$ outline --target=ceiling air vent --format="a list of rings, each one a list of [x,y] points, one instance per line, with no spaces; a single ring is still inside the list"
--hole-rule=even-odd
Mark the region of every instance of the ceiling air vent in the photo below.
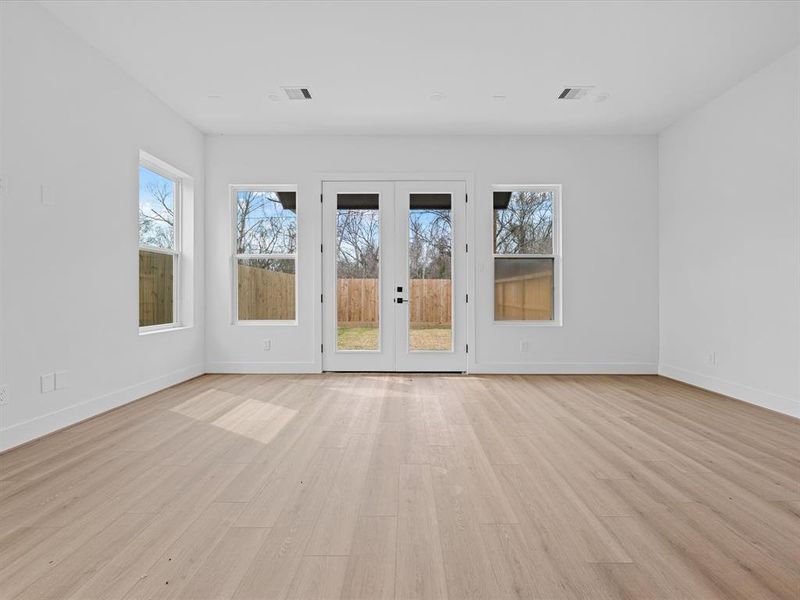
[[[311,94],[308,88],[304,87],[282,87],[287,96],[291,100],[311,100],[312,98]]]
[[[588,92],[593,86],[572,86],[568,87],[565,87],[558,97],[559,100],[578,100],[584,98]]]

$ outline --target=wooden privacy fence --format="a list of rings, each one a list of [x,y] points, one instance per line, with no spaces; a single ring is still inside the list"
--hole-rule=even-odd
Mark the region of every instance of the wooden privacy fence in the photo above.
[[[410,321],[415,324],[436,325],[451,323],[452,306],[451,279],[412,279],[410,283],[409,298]],[[338,323],[351,326],[360,325],[375,325],[378,320],[378,305],[379,291],[377,279],[339,279],[337,289],[337,311]]]
[[[139,250],[139,323],[141,327],[171,323],[173,319],[173,255]]]
[[[295,274],[278,272],[239,264],[238,271],[238,312],[240,320],[295,320]],[[548,320],[553,318],[553,273],[537,273],[531,275],[495,280],[495,320]],[[411,323],[432,326],[450,323],[452,318],[452,282],[448,279],[411,279],[408,297]],[[378,279],[339,279],[337,283],[337,315],[339,324],[347,326],[375,326],[378,321]],[[171,318],[172,310],[171,275],[171,261],[169,265],[169,277],[164,276],[166,265],[159,264],[145,273],[140,258],[140,303],[145,311],[141,314],[158,316],[165,313]],[[165,255],[152,255],[157,263]],[[148,323],[169,322],[156,320]],[[166,299],[161,303],[158,298]]]
[[[238,269],[238,320],[295,320],[295,274],[268,270],[239,264]]]
[[[533,274],[497,280],[495,282],[495,320],[553,320],[553,277],[551,272],[542,272]]]

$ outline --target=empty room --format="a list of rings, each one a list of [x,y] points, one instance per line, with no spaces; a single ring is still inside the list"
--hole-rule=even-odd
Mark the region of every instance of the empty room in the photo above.
[[[800,1],[504,1],[0,0],[0,600],[466,600],[800,600]]]

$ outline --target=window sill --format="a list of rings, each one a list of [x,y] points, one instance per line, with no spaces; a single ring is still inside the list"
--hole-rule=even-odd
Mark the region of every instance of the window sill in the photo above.
[[[168,332],[181,331],[192,329],[194,325],[176,325],[172,326],[169,326],[149,328],[139,328],[139,336],[147,336],[155,334],[159,334]]]
[[[504,327],[562,327],[564,322],[558,321],[542,321],[520,320],[515,321],[511,320],[497,321],[493,321],[493,325]]]
[[[295,327],[299,325],[297,320],[252,320],[250,321],[236,321],[231,324],[235,326],[251,327],[258,326],[268,326],[272,327],[277,326]]]

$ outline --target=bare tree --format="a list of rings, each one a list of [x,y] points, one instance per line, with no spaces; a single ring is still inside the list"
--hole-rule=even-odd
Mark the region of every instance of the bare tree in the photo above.
[[[452,237],[451,211],[446,209],[412,210],[409,217],[409,274],[412,279],[447,279],[451,277]]]
[[[277,194],[271,192],[248,191],[237,194],[237,254],[293,254],[296,249],[296,216],[294,212],[283,207]]]
[[[378,210],[352,210],[338,210],[336,223],[337,231],[337,273],[339,278],[379,278],[380,243],[380,225]],[[412,278],[450,278],[452,247],[452,233],[451,214],[449,210],[435,210],[415,210],[411,212],[409,222],[409,273]]]
[[[145,189],[154,202],[145,209],[139,206],[139,235],[140,245],[151,246],[162,248],[172,248],[174,244],[174,208],[173,191],[171,182],[149,182]]]
[[[508,206],[502,209],[495,209],[495,252],[502,254],[552,254],[552,191],[522,191],[512,193]]]
[[[377,278],[379,274],[380,242],[380,227],[379,214],[377,210],[354,210],[338,210],[336,224],[337,230],[337,264],[338,278]]]

